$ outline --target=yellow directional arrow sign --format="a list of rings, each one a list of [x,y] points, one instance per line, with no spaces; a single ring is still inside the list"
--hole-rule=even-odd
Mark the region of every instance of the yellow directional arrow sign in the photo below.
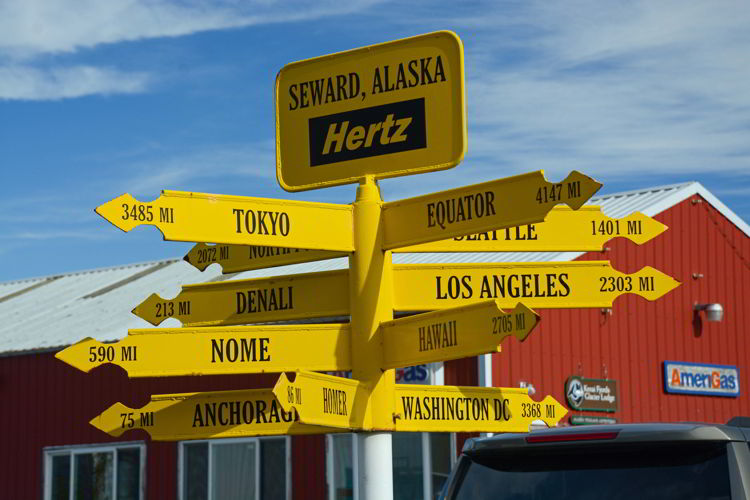
[[[198,243],[185,255],[183,259],[201,271],[205,270],[210,264],[217,263],[222,267],[223,274],[259,269],[281,266],[328,259],[346,256],[346,252],[335,252],[323,250],[315,250],[266,246],[224,244],[220,245],[208,245],[204,243]]]
[[[96,208],[96,212],[121,230],[128,231],[139,225],[155,225],[162,233],[165,240],[256,245],[269,245],[285,247],[332,250],[348,252],[353,250],[352,206],[318,203],[174,191],[165,190],[160,197],[151,202],[140,202],[126,193]]]
[[[89,337],[57,353],[57,358],[86,373],[101,364],[112,363],[124,368],[130,377],[237,374],[290,371],[302,368],[322,371],[351,370],[349,325],[341,324],[321,325],[280,325],[130,330],[128,336],[115,344],[103,344]]]
[[[577,171],[571,172],[566,179],[559,183],[550,183],[545,179],[543,171],[530,173],[384,204],[383,209],[384,232],[383,249],[390,249],[473,234],[532,223],[542,222],[554,205],[564,203],[575,209],[580,208],[602,185]]]
[[[678,281],[647,265],[636,273],[627,275],[612,268],[609,261],[578,261],[570,262],[427,265],[394,265],[394,310],[432,310],[450,308],[492,298],[497,299],[499,307],[512,307],[519,301],[532,308],[567,308],[610,307],[616,297],[626,293],[633,293],[653,301],[680,285]]]
[[[654,238],[666,230],[667,226],[639,212],[620,219],[611,218],[603,214],[598,206],[584,206],[576,210],[561,206],[555,206],[548,214],[543,222],[495,230],[428,243],[399,248],[397,252],[517,252],[540,251],[600,251],[608,240],[617,237],[624,237],[638,244],[642,244]]]
[[[154,440],[166,441],[266,435],[301,434],[316,434],[334,432],[336,430],[301,424],[296,414],[282,409],[269,389],[258,389],[201,393],[153,395],[150,402],[141,408],[130,408],[120,403],[116,403],[90,421],[91,425],[116,438],[131,429],[142,429],[148,432]]]
[[[623,237],[641,245],[668,230],[667,226],[639,212],[618,219],[604,215],[599,206],[584,206],[576,210],[559,205],[552,208],[543,222],[495,230],[426,243],[397,248],[393,253],[448,252],[499,252],[568,251],[600,251],[609,239]],[[338,252],[263,246],[233,245],[209,245],[198,242],[183,259],[203,272],[211,263],[219,263],[224,274],[328,259],[345,256],[346,252]]]
[[[245,324],[307,318],[340,316],[349,314],[348,271],[342,270],[274,277],[190,285],[183,286],[181,291],[174,299],[164,299],[155,293],[133,309],[133,313],[156,326],[169,317],[179,319],[184,326],[209,326]]]
[[[513,335],[523,342],[539,321],[539,316],[520,302],[513,311],[506,313],[499,309],[496,300],[490,299],[479,303],[440,311],[435,311],[382,323],[384,350],[383,368],[388,369],[473,356],[500,350],[500,343],[506,336]]]
[[[363,429],[365,425],[365,415],[371,391],[363,384],[355,380],[305,371],[297,371],[294,381],[290,381],[286,374],[281,374],[273,389],[273,393],[284,410],[288,412],[296,411],[301,423],[348,429]]]
[[[534,401],[528,394],[526,388],[492,388],[418,385],[396,385],[395,421],[396,431],[426,432],[528,432],[530,424],[536,420],[544,421],[548,426],[555,426],[568,411],[550,395],[539,402]]]

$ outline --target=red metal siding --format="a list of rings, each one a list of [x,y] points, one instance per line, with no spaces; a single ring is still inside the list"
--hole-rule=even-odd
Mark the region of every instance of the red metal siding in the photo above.
[[[750,355],[746,335],[750,328],[750,318],[745,308],[750,300],[750,239],[697,194],[655,217],[671,229],[642,247],[622,238],[609,241],[609,251],[587,253],[579,260],[610,260],[615,269],[628,273],[636,272],[644,266],[652,266],[682,282],[680,287],[654,302],[629,294],[617,298],[610,313],[595,309],[541,310],[542,320],[540,326],[522,345],[512,337],[493,358],[493,384],[497,386],[518,386],[520,381],[532,382],[538,399],[549,393],[561,402],[565,402],[564,383],[568,376],[576,374],[589,378],[610,378],[618,381],[620,410],[612,415],[622,422],[667,421],[696,421],[725,422],[735,415],[750,415],[750,399],[745,394],[749,383]],[[663,360],[734,365],[739,367],[741,398],[666,394],[663,388]],[[693,323],[693,303],[719,302],[724,306],[724,320],[719,323],[703,322],[700,331]],[[703,275],[694,279],[693,273]]]
[[[118,438],[112,438],[89,425],[88,421],[117,401],[134,408],[143,407],[153,394],[273,387],[277,375],[219,376],[128,379],[125,371],[110,365],[104,365],[87,374],[78,371],[55,359],[53,353],[0,358],[0,400],[4,402],[0,415],[0,451],[0,482],[3,498],[26,499],[43,498],[43,447],[130,441],[143,441],[147,444],[146,495],[147,499],[170,500],[177,498],[177,444],[170,442],[153,442],[144,430],[129,431]],[[324,441],[322,435],[292,438],[293,463],[292,468],[295,498],[325,498]]]
[[[444,385],[474,386],[478,386],[478,372],[476,358],[466,358],[454,360],[444,362]],[[471,437],[478,437],[479,433],[456,433],[456,450],[459,455],[466,440]]]

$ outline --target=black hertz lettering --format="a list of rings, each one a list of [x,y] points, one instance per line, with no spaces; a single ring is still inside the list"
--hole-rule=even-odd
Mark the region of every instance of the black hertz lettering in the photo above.
[[[416,87],[417,86],[445,82],[446,80],[441,55],[436,57],[428,57],[399,63],[395,70],[389,66],[377,67],[373,77],[372,94],[375,94]]]
[[[288,236],[290,229],[290,220],[289,215],[285,212],[255,210],[233,209],[232,213],[236,215],[236,233],[242,233],[244,231],[250,234]]]
[[[495,199],[495,194],[491,190],[487,192],[467,195],[449,199],[428,203],[426,207],[427,211],[427,227],[431,227],[438,226],[443,229],[449,224],[496,215],[494,203]]]
[[[289,105],[289,111],[356,98],[360,93],[360,79],[358,73],[349,73],[347,74],[339,74],[331,77],[291,84],[288,89],[291,101]]]
[[[423,326],[418,328],[419,348],[420,352],[456,346],[457,344],[457,335],[456,320],[444,322]]]
[[[317,166],[351,160],[424,148],[426,147],[425,98],[410,100],[308,119],[310,146],[310,166]]]
[[[412,117],[406,117],[395,120],[392,113],[387,115],[383,121],[369,124],[366,132],[364,126],[356,126],[349,130],[349,122],[345,121],[339,124],[334,123],[329,126],[324,142],[322,154],[327,155],[332,152],[339,153],[345,145],[350,152],[364,146],[366,148],[372,147],[375,138],[379,136],[379,143],[384,146],[393,143],[405,141],[408,137],[404,133],[412,121]],[[390,134],[391,129],[395,131]]]
[[[289,423],[298,420],[297,412],[284,412],[275,399],[269,404],[264,400],[247,400],[204,403],[195,404],[192,427],[234,426],[244,424],[277,424],[283,422]]]
[[[262,337],[248,339],[244,338],[238,339],[230,338],[225,341],[224,339],[211,339],[212,348],[211,361],[213,363],[226,361],[231,363],[236,362],[270,362],[271,358],[268,352],[270,339]]]
[[[248,290],[244,292],[236,292],[237,314],[248,313],[255,313],[271,311],[288,310],[294,308],[293,301],[293,286],[264,289]]]
[[[517,274],[484,276],[481,287],[480,298],[503,298],[560,297],[568,297],[571,291],[568,281],[569,275],[565,273],[556,273],[530,274]]]
[[[323,412],[329,414],[347,416],[346,393],[341,390],[327,388],[323,387],[322,389],[323,393]]]
[[[420,397],[408,396],[401,396],[403,415],[404,420],[418,420],[481,421],[490,421],[490,408],[495,412],[494,420],[506,420],[510,419],[509,408],[509,401],[494,399],[491,407],[490,398],[464,397],[424,396]]]

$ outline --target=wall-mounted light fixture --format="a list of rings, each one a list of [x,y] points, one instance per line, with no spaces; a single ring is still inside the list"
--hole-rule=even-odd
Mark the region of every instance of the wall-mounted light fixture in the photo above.
[[[724,311],[722,305],[718,303],[699,304],[697,302],[694,306],[694,314],[699,315],[702,310],[705,315],[707,321],[712,322],[721,322],[723,318]]]

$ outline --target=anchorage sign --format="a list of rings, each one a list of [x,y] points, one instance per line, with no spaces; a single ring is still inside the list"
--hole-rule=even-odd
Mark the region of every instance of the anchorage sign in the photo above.
[[[279,72],[276,83],[277,175],[280,184],[286,190],[297,191],[355,182],[368,175],[382,178],[450,168],[459,163],[466,152],[467,135],[464,87],[463,45],[453,32],[442,31],[288,64]]]

